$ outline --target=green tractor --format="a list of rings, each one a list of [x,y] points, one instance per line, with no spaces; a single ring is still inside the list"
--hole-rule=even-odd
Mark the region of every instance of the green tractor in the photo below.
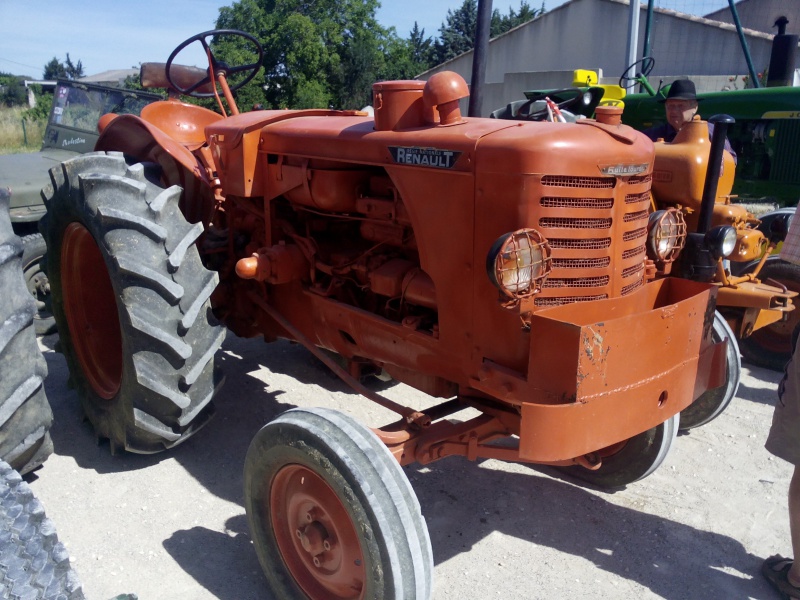
[[[728,138],[739,157],[733,193],[743,199],[755,199],[768,198],[783,206],[795,206],[800,198],[800,123],[800,87],[779,86],[775,87],[732,90],[699,94],[698,113],[704,121],[716,114],[728,114],[736,120],[728,130]],[[631,66],[620,79],[619,87],[623,89],[632,83],[641,85],[646,92],[622,95],[624,104],[623,122],[637,129],[646,129],[665,120],[663,103],[670,86],[664,86],[656,91],[648,84],[646,78],[654,63],[653,58],[646,58]],[[641,71],[636,73],[636,68],[641,66]]]

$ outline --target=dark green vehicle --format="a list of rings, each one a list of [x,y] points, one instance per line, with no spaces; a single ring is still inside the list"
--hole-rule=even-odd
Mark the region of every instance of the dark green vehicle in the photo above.
[[[24,246],[22,261],[27,287],[36,300],[38,310],[35,327],[38,336],[54,331],[54,320],[45,307],[45,299],[50,290],[47,279],[38,266],[45,249],[44,241],[38,231],[38,222],[45,212],[40,190],[49,182],[48,169],[77,155],[93,151],[98,135],[97,127],[98,119],[105,113],[138,114],[145,105],[162,98],[156,94],[67,80],[58,80],[54,92],[52,109],[48,121],[41,151],[37,153],[0,155],[0,187],[10,191],[10,217],[15,234],[22,238]]]

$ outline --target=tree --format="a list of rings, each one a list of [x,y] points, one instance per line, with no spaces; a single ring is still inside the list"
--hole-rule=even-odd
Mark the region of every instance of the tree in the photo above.
[[[375,18],[378,0],[318,0],[312,3],[305,0],[238,0],[228,7],[221,8],[216,27],[249,31],[264,45],[264,74],[237,92],[237,101],[244,106],[255,100],[271,108],[306,108],[317,107],[360,108],[371,99],[371,83],[388,71],[386,54],[398,43],[394,33],[379,26]],[[234,64],[236,49],[212,44],[215,52],[219,49],[223,58]]]
[[[15,106],[27,104],[27,93],[23,82],[23,78],[7,73],[0,72],[0,104],[7,106]]]
[[[377,80],[399,80],[412,79],[432,66],[435,60],[433,53],[433,40],[429,37],[425,37],[424,29],[421,30],[416,22],[411,32],[408,39],[399,38],[391,27],[383,41],[381,51],[385,56],[384,67],[378,74]]]
[[[78,79],[84,76],[84,72],[81,60],[78,60],[77,64],[72,63],[68,52],[65,63],[60,62],[55,56],[44,66],[43,79],[47,80],[51,80],[59,78],[64,79]]]
[[[464,0],[463,5],[454,11],[449,10],[445,21],[440,28],[440,37],[434,43],[435,64],[440,64],[474,48],[474,37],[477,24],[477,0]],[[498,9],[493,9],[490,30],[490,37],[496,37],[514,28],[539,16],[545,12],[544,3],[539,10],[532,8],[526,0],[521,0],[518,11],[509,6],[509,15],[502,15]]]
[[[533,9],[526,0],[521,0],[520,3],[519,11],[515,11],[513,7],[509,7],[509,12],[507,16],[501,15],[498,10],[493,11],[492,22],[491,35],[495,37],[504,33],[513,28],[532,20],[545,12],[543,3],[541,10]]]
[[[433,52],[434,48],[432,37],[425,37],[425,29],[420,30],[415,20],[414,26],[409,36],[409,42],[411,49],[411,60],[416,74],[423,72],[433,65],[434,56]]]
[[[44,66],[43,79],[48,80],[53,80],[59,78],[67,78],[66,69],[65,65],[59,61],[55,56]]]
[[[477,22],[477,0],[464,0],[463,5],[454,11],[449,9],[445,21],[440,28],[440,37],[434,43],[434,48],[437,64],[440,64],[474,48],[474,39]]]

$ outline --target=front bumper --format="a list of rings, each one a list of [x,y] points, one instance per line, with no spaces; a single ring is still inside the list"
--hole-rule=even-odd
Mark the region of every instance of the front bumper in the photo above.
[[[527,381],[520,391],[521,401],[520,457],[526,460],[547,462],[572,458],[612,445],[658,425],[685,408],[705,391],[719,386],[724,382],[726,367],[725,343],[714,344],[711,339],[715,303],[713,286],[675,278],[667,278],[650,283],[631,295],[609,300],[555,307],[537,312],[531,322],[531,348]]]

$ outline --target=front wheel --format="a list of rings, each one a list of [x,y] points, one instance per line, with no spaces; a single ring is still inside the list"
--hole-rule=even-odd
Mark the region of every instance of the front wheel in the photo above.
[[[707,424],[721,414],[725,410],[736,395],[741,377],[741,358],[737,341],[728,323],[720,313],[716,311],[713,325],[712,338],[715,343],[719,343],[727,339],[726,358],[726,379],[722,386],[706,391],[689,406],[681,412],[681,430],[684,431]]]
[[[618,488],[642,479],[653,473],[662,463],[666,457],[677,434],[680,420],[680,412],[661,424],[627,440],[596,452],[603,462],[597,470],[590,470],[581,466],[564,467],[562,470],[577,478],[602,488]]]
[[[430,538],[417,499],[401,468],[388,450],[373,433],[352,419],[331,409],[290,409],[256,433],[248,451],[244,470],[246,510],[253,540],[261,565],[276,597],[285,600],[427,600],[431,597],[433,564]]]

